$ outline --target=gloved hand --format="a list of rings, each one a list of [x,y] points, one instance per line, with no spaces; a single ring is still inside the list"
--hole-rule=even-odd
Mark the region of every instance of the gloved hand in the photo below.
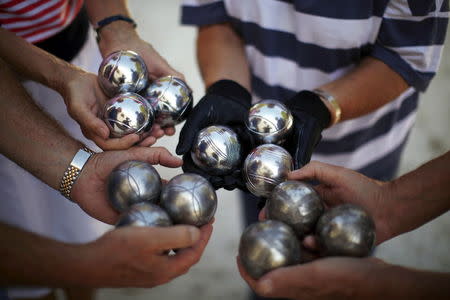
[[[243,183],[240,169],[235,170],[232,174],[221,176],[213,176],[208,174],[197,167],[193,162],[190,155],[190,151],[199,131],[204,128],[213,125],[222,125],[230,127],[238,136],[241,145],[243,161],[246,155],[255,145],[253,139],[246,129],[245,124],[251,104],[251,95],[246,89],[234,81],[228,80],[219,80],[208,88],[206,94],[193,109],[189,115],[180,133],[179,142],[176,149],[176,153],[183,156],[183,171],[200,174],[210,181],[213,186],[217,189],[222,187],[231,190],[237,187],[245,190],[245,183]]]
[[[294,118],[294,126],[292,136],[289,138],[284,146],[288,152],[292,155],[294,162],[294,168],[299,169],[310,161],[312,153],[315,148],[321,139],[321,132],[329,125],[330,121],[331,115],[328,109],[317,94],[311,91],[303,90],[285,102],[286,106],[290,109]]]

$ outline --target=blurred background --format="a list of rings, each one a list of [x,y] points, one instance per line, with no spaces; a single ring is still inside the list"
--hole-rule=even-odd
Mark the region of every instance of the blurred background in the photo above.
[[[219,205],[214,226],[214,232],[200,263],[192,268],[190,272],[166,285],[150,289],[103,289],[99,290],[97,299],[103,300],[126,299],[198,299],[246,299],[248,289],[239,275],[235,262],[240,234],[243,228],[241,211],[237,192],[218,191]],[[195,47],[196,29],[180,25],[180,0],[158,1],[132,0],[129,5],[133,18],[136,20],[141,37],[151,43],[163,57],[165,57],[174,68],[185,74],[187,80],[194,92],[195,101],[198,101],[204,92],[203,86],[196,62]],[[450,48],[446,47],[439,72],[421,101],[416,123],[405,151],[401,166],[401,174],[412,170],[430,159],[450,150],[450,101]],[[391,263],[424,269],[450,272],[450,212],[412,232],[398,237],[379,246],[376,251],[375,255]],[[167,147],[173,154],[179,135],[172,137],[165,137],[159,141],[158,145]],[[173,170],[159,168],[162,177],[168,179],[181,172],[181,168]],[[450,41],[449,33],[446,41]]]

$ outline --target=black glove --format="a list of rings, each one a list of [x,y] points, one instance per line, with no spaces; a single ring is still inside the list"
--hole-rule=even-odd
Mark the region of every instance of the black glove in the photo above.
[[[251,105],[251,95],[246,89],[234,81],[228,80],[220,80],[209,87],[205,95],[193,109],[189,115],[180,133],[179,142],[176,149],[176,153],[183,156],[183,171],[196,173],[201,175],[208,179],[216,189],[223,187],[229,190],[236,188],[245,189],[245,185],[242,180],[240,168],[229,175],[221,176],[213,176],[206,173],[197,167],[193,162],[190,155],[190,151],[199,131],[204,128],[213,125],[222,125],[230,127],[238,136],[241,145],[243,160],[245,156],[254,146],[254,142],[251,134],[247,132],[245,125]]]
[[[303,90],[285,102],[286,106],[290,109],[294,118],[294,126],[292,135],[288,140],[284,146],[289,151],[293,158],[295,169],[299,169],[310,161],[312,153],[315,148],[321,139],[321,132],[329,125],[331,116],[328,109],[317,94],[311,91]]]

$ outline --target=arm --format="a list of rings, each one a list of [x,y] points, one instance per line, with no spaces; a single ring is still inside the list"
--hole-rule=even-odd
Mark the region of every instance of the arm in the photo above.
[[[212,229],[212,225],[208,224],[199,229],[192,226],[177,226],[162,228],[127,227],[111,231],[95,241],[87,244],[67,244],[47,238],[9,226],[0,223],[0,231],[3,241],[0,247],[0,286],[30,285],[78,287],[123,287],[127,286],[142,287],[151,287],[165,283],[187,272],[191,266],[198,262],[209,239]],[[180,249],[175,257],[160,254],[169,249]]]

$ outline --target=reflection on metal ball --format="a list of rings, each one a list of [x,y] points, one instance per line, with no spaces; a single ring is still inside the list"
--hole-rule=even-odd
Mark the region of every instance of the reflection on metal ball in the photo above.
[[[257,279],[261,277],[268,272],[277,268],[293,265],[299,263],[301,254],[300,245],[294,232],[289,226],[281,222],[273,220],[266,220],[266,221],[254,223],[247,227],[241,237],[239,248],[239,257],[242,264],[246,271],[252,278]]]
[[[120,93],[129,92],[133,92],[137,93],[146,87],[148,83],[148,74],[146,66],[142,58],[136,53],[132,51],[122,50],[111,53],[103,60],[99,68],[98,75],[98,80],[106,95],[112,97]]]
[[[117,96],[105,103],[103,114],[103,118],[109,129],[111,137],[121,137],[131,133],[141,134],[148,130],[152,127],[154,120],[154,110],[147,104],[145,99],[139,95],[134,93],[125,93]]]
[[[162,127],[173,126],[180,123],[186,119],[193,106],[193,102],[192,91],[183,80],[173,76],[166,76],[156,80],[146,88],[141,93],[149,102],[155,111],[156,117],[156,123],[160,124]]]
[[[214,189],[208,181],[200,175],[189,173],[184,173],[176,176],[169,181],[163,188],[160,199],[160,204],[163,209],[165,209],[175,224],[184,224],[197,226],[201,226],[208,223],[214,216],[217,206],[217,197]]]
[[[248,119],[246,125],[249,131],[258,139],[260,143],[265,143],[282,144],[286,139],[292,130],[293,126],[293,118],[291,113],[287,107],[279,101],[273,100],[262,100],[250,108]]]
[[[316,234],[320,244],[323,249],[325,254],[329,256],[348,256],[361,257],[368,256],[371,252],[374,246],[376,236],[375,231],[375,225],[371,217],[363,209],[356,205],[352,204],[344,204],[332,208],[324,213],[317,223]]]
[[[298,236],[301,238],[312,232],[319,218],[322,214],[324,210],[324,206],[319,196],[311,185],[298,181],[285,181],[276,186],[268,199],[266,206],[266,218],[281,221],[292,227]]]
[[[139,226],[162,227],[171,226],[172,222],[170,218],[166,212],[161,208],[155,204],[147,203],[139,203],[135,204],[121,214],[117,223],[115,227],[132,226]]]
[[[193,144],[191,155],[193,161],[199,168],[212,175],[224,175],[230,173],[238,167],[241,159],[241,147],[236,133],[227,127],[223,126],[210,126],[201,130]]]
[[[245,160],[243,170],[243,174],[248,190],[253,194],[260,197],[268,197],[276,185],[286,180],[288,174],[293,168],[293,163],[291,155],[284,149],[279,146],[271,144],[263,144],[254,149],[247,157]]]
[[[146,162],[140,161],[127,161],[116,167],[109,176],[107,185],[108,199],[113,208],[122,213],[134,204],[144,202],[157,203],[160,195],[162,182],[159,175],[155,168]]]

